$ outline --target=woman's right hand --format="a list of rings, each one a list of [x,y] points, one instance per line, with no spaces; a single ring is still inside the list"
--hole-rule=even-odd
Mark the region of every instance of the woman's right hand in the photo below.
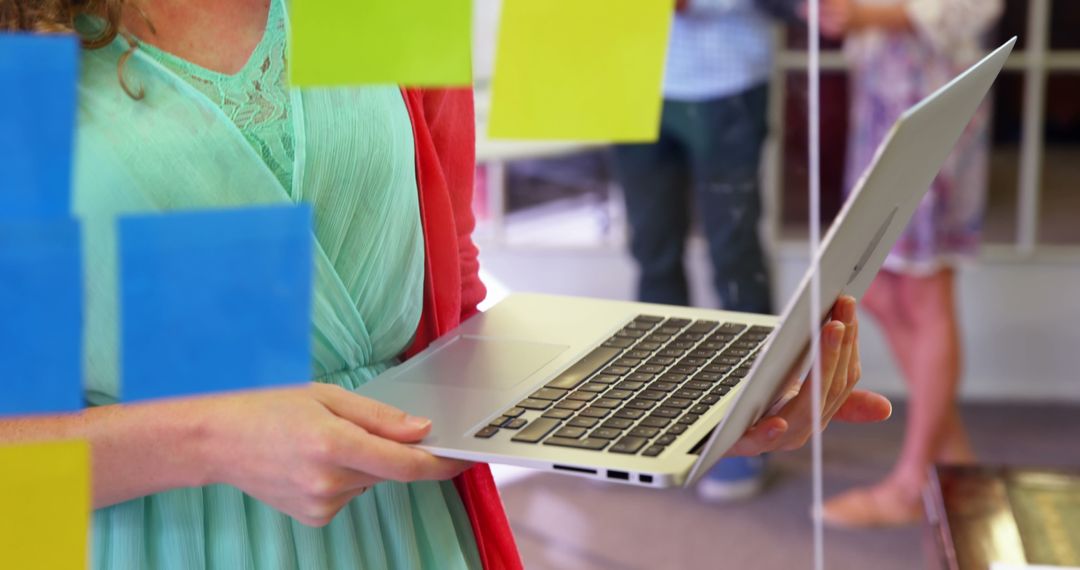
[[[250,392],[188,400],[183,405],[198,416],[202,428],[203,456],[208,459],[210,482],[230,484],[310,526],[325,526],[349,501],[380,481],[446,480],[470,467],[466,462],[440,458],[406,444],[418,442],[430,431],[431,420],[409,416],[400,410],[331,385],[311,384],[299,388]]]

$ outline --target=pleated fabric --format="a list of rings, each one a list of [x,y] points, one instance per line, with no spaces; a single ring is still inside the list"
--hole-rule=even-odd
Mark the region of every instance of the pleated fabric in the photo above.
[[[115,219],[123,214],[306,201],[313,206],[316,243],[312,378],[354,389],[395,363],[415,333],[423,306],[424,246],[418,210],[412,130],[401,92],[393,87],[292,90],[289,95],[295,154],[290,188],[220,108],[157,61],[137,50],[123,69],[128,85],[146,90],[144,100],[133,101],[116,81],[118,58],[129,46],[120,38],[112,45],[83,55],[73,203],[84,228],[86,307],[85,361],[87,401],[97,406],[116,402],[119,390]],[[96,511],[93,519],[92,566],[99,569],[283,569],[480,568],[475,536],[460,497],[451,482],[391,483],[382,483],[352,502],[325,529],[308,528],[228,485],[173,490]]]

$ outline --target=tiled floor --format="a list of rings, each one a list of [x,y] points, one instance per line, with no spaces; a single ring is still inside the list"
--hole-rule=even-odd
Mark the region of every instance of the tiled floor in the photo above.
[[[750,501],[722,506],[702,504],[688,491],[657,491],[600,483],[561,475],[538,474],[504,483],[501,491],[527,567],[534,570],[729,569],[811,569],[811,551],[809,450],[772,456],[772,482],[766,494]],[[978,452],[985,462],[1080,467],[1080,411],[1077,407],[973,405],[963,411]],[[899,408],[891,421],[873,427],[834,426],[825,438],[826,495],[830,495],[852,485],[872,482],[887,471],[902,438],[903,410]],[[909,570],[924,567],[920,528],[885,531],[831,532],[826,533],[827,567],[836,569]]]

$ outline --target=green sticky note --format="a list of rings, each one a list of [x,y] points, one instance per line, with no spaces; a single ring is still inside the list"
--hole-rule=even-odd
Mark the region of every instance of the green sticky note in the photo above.
[[[472,17],[471,0],[296,0],[291,3],[290,79],[294,86],[319,86],[377,84],[395,84],[409,86],[465,86],[471,84],[471,31]]]
[[[504,0],[495,63],[489,133],[490,138],[630,142],[645,142],[657,139],[662,105],[662,85],[667,46],[674,9],[674,0]]]
[[[0,446],[0,569],[34,569],[80,570],[87,567],[91,499],[89,446],[84,440]]]

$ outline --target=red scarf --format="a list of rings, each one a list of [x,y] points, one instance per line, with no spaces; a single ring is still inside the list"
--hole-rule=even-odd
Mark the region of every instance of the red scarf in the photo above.
[[[474,184],[475,154],[475,129],[472,91],[468,89],[427,90],[404,89],[404,97],[413,125],[421,220],[425,239],[425,270],[424,307],[414,343],[406,354],[411,356],[476,312],[478,303],[484,299],[486,290],[479,278],[478,251],[471,238],[475,222],[471,207]],[[487,464],[478,464],[453,480],[468,513],[485,570],[519,570],[522,565],[500,498]]]

